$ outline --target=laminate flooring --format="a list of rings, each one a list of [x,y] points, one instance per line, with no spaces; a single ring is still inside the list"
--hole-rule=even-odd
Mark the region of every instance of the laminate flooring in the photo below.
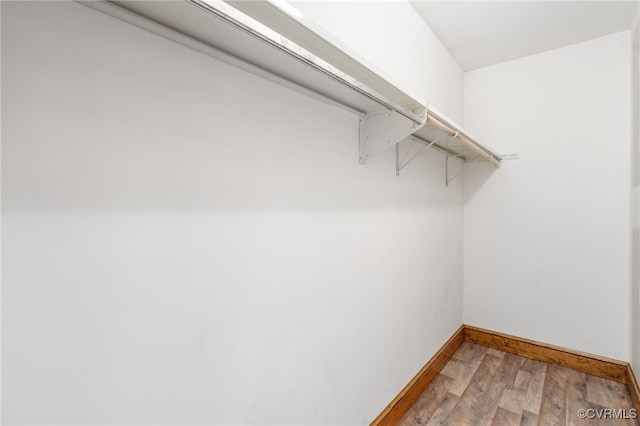
[[[572,370],[492,349],[466,341],[457,351],[399,423],[402,426],[425,425],[450,425],[454,426],[477,425],[543,425],[547,426],[580,425],[596,426],[605,425],[638,425],[635,419],[631,398],[626,385]]]

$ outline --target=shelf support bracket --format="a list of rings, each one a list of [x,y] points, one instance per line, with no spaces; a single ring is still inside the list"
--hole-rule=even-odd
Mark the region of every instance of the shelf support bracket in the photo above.
[[[461,166],[459,170],[451,177],[449,177],[449,158],[452,157],[456,158],[457,156],[448,155],[444,158],[446,158],[445,173],[445,181],[447,188],[451,182],[457,177],[461,174],[464,168],[465,164],[472,164],[478,162],[480,159],[480,157],[476,158],[475,160],[468,163],[465,160]]]
[[[380,112],[367,114],[362,114],[360,118],[359,137],[359,162],[365,165],[370,158],[392,147],[404,139],[423,126],[426,119],[419,123],[393,110],[389,110]]]
[[[435,143],[444,136],[439,136],[432,141],[427,144],[424,140],[420,140],[425,143],[421,150],[416,153],[408,160],[406,160],[409,153],[409,149],[406,153],[403,159],[401,161],[399,157],[400,152],[399,147],[400,143],[396,144],[396,176],[399,176],[399,172],[427,150],[432,147]],[[411,142],[415,142],[418,140],[413,136],[405,138]]]
[[[445,185],[448,187],[451,182],[461,173],[461,170],[457,171],[453,176],[449,177],[449,157],[451,157],[447,155],[446,157],[445,155]]]

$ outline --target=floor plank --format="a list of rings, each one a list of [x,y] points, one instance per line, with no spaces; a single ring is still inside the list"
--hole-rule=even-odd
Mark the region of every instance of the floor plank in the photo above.
[[[420,424],[425,424],[441,404],[446,396],[451,386],[455,381],[455,379],[439,373],[436,377],[413,405],[409,411],[399,423],[400,426]]]
[[[522,415],[520,423],[520,426],[536,426],[538,423],[538,415],[525,410]]]
[[[526,394],[524,389],[514,388],[507,388],[504,392],[502,397],[499,403],[499,407],[517,414],[518,414],[519,418],[522,414],[524,406],[524,401]]]
[[[627,397],[628,391],[624,384],[614,382],[601,378],[588,375],[586,379],[587,399],[590,402],[605,407],[627,408],[629,409],[633,408],[630,398]]]
[[[568,370],[567,397],[565,420],[567,426],[589,426],[589,420],[585,418],[584,419],[577,416],[578,410],[583,409],[587,406],[586,379],[587,374],[575,371]]]
[[[534,360],[527,359],[523,364],[523,369],[529,369],[525,371],[530,372],[531,376],[523,409],[537,415],[539,414],[544,388],[545,377],[546,377],[547,364]]]
[[[479,345],[469,342],[464,342],[460,347],[454,354],[452,358],[463,361],[468,361],[481,360],[484,356],[490,349],[483,346]]]
[[[555,365],[548,365],[546,373],[541,405],[538,420],[539,425],[544,426],[555,426],[564,424],[567,410],[567,374],[566,369]]]
[[[501,393],[501,389],[491,385],[499,382],[494,380],[498,374],[503,359],[487,354],[486,354],[476,372],[473,376],[456,405],[454,414],[452,418],[452,424],[465,424],[468,422],[478,422],[478,420],[484,418],[492,409],[493,398],[495,398],[497,393]],[[478,398],[478,395],[491,396],[491,397]],[[506,385],[502,383],[502,391]]]
[[[526,391],[528,389],[531,378],[531,373],[520,369],[516,377],[514,385],[515,388],[521,389]]]
[[[516,425],[520,424],[521,416],[517,414],[499,407],[493,420],[491,424],[493,426],[507,426]]]
[[[451,386],[450,392],[458,396],[461,396],[467,387],[469,383],[475,374],[477,370],[481,363],[481,359],[477,360],[471,360],[466,363],[464,368],[461,373],[457,378],[456,382]]]
[[[439,408],[438,407],[433,415],[426,424],[429,426],[447,426],[452,424],[451,420],[453,416],[453,412],[454,408],[458,402],[459,396],[451,393],[448,393]]]

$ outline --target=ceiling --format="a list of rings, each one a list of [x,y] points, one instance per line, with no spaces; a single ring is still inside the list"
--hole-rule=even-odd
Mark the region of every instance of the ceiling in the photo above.
[[[436,1],[413,0],[412,5],[465,71],[476,69],[584,41],[631,28],[639,0],[617,1]]]

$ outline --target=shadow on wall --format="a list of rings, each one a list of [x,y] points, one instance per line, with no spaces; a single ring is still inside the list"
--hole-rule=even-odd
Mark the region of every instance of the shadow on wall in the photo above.
[[[488,162],[469,164],[465,166],[465,171],[466,177],[464,184],[464,202],[465,204],[472,200],[481,187],[487,182],[494,173],[498,173],[501,171]]]
[[[632,32],[632,65],[631,69],[633,90],[632,99],[632,124],[631,177],[631,222],[632,234],[631,257],[631,289],[630,293],[631,301],[631,363],[637,375],[640,370],[640,7],[636,14],[635,21]]]
[[[637,375],[640,370],[640,340],[640,256],[637,255],[640,253],[640,230],[637,223],[632,231],[632,242],[631,289],[630,293],[631,301],[631,329],[632,337],[631,341],[632,359],[632,366]]]

